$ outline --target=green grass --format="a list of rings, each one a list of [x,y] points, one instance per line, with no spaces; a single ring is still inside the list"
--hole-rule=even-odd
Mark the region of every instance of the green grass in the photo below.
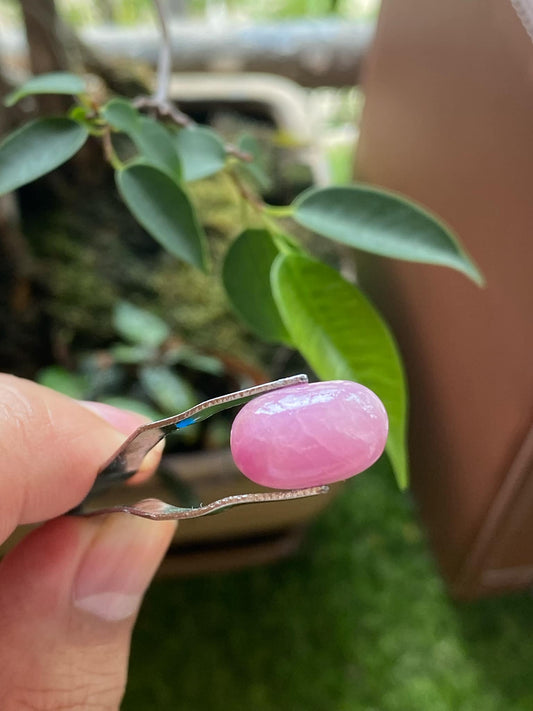
[[[152,587],[142,611],[134,638],[128,691],[122,708],[126,711],[331,711],[531,711],[533,707],[533,601],[528,593],[467,604],[452,603],[446,593],[406,497],[397,491],[388,473],[374,470],[356,479],[313,527],[298,557],[268,567],[186,580],[159,581]]]

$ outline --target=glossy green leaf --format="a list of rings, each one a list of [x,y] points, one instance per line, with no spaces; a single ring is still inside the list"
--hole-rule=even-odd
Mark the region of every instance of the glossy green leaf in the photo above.
[[[192,181],[202,179],[215,174],[225,167],[226,159],[226,151],[224,145],[218,136],[212,130],[202,127],[194,126],[181,129],[176,135],[175,142],[181,162],[184,181]]]
[[[129,166],[116,174],[118,188],[127,206],[142,226],[168,251],[177,257],[199,268],[205,268],[205,235],[199,224],[193,208],[187,196],[180,186],[165,173],[153,166],[137,163]]]
[[[197,402],[197,396],[189,383],[165,366],[146,366],[140,369],[139,379],[145,391],[154,401],[159,408],[166,414],[171,415],[180,413],[194,406]]]
[[[85,142],[88,136],[87,128],[68,118],[43,118],[29,123],[7,137],[0,146],[0,195],[16,189],[46,174],[59,166],[73,156]]]
[[[87,396],[89,386],[87,377],[83,375],[71,372],[60,366],[51,366],[41,370],[37,376],[37,380],[40,384],[76,399],[82,399]]]
[[[152,348],[157,348],[163,344],[170,334],[170,330],[166,323],[157,316],[126,301],[122,301],[117,304],[113,313],[113,322],[116,330],[121,336],[132,343]]]
[[[248,229],[241,233],[230,246],[225,259],[222,276],[224,285],[230,301],[235,310],[255,333],[267,341],[291,343],[291,339],[281,318],[272,294],[270,279],[271,267],[279,252],[269,232],[261,229]]]
[[[403,488],[407,483],[406,420],[406,388],[400,356],[389,330],[367,298],[354,286],[345,280],[334,270],[322,263],[301,255],[289,254],[277,258],[272,270],[272,288],[277,305],[294,343],[318,375],[324,380],[343,379],[358,381],[371,389],[383,400],[389,419],[389,434],[387,449],[398,483]]]
[[[129,101],[119,98],[114,98],[102,108],[102,115],[114,129],[126,133],[134,143],[143,161],[157,167],[179,181],[181,174],[180,161],[173,137],[161,123],[150,117],[142,116]]]
[[[166,172],[172,177],[179,180],[181,175],[181,169],[177,151],[173,139],[165,127],[152,118],[142,116],[139,120],[137,129],[130,134],[143,159],[147,162],[157,167]]]
[[[53,72],[32,77],[21,86],[6,96],[4,102],[6,106],[12,106],[25,96],[40,94],[62,94],[79,95],[85,92],[85,82],[81,77],[67,72]]]
[[[479,284],[483,284],[483,278],[476,266],[462,248],[452,231],[427,210],[416,204],[388,191],[363,185],[354,185],[309,190],[296,199],[293,217],[299,224],[324,236],[355,248],[389,257],[450,267],[462,272]]]
[[[131,102],[120,98],[115,98],[111,100],[102,108],[101,113],[106,120],[114,129],[130,134],[135,133],[139,128],[140,116],[139,112],[135,109]]]

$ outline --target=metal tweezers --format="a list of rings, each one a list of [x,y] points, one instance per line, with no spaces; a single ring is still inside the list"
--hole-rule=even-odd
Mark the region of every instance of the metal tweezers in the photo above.
[[[85,510],[86,502],[94,496],[103,492],[115,484],[131,478],[138,470],[146,454],[169,434],[193,424],[197,423],[225,409],[242,405],[256,396],[282,388],[308,382],[307,375],[300,374],[241,390],[205,401],[179,414],[141,426],[132,433],[99,472],[92,488],[85,500],[70,513],[78,515],[89,516],[118,512],[122,512],[155,520],[180,519],[193,518],[215,513],[237,505],[275,501],[283,501],[328,493],[327,485],[291,490],[232,495],[207,504],[189,508],[178,507],[154,498],[143,500],[134,505],[117,505],[91,510]]]

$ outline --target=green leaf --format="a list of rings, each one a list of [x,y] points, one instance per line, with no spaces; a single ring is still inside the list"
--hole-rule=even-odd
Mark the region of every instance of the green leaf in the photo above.
[[[140,369],[139,379],[145,391],[154,401],[159,408],[166,414],[171,415],[180,413],[192,407],[196,404],[197,400],[196,394],[188,382],[181,378],[175,373],[165,366],[146,366]]]
[[[14,190],[46,174],[65,162],[75,154],[85,142],[88,136],[87,128],[68,118],[45,118],[35,120],[8,136],[0,146],[0,195]]]
[[[164,414],[145,402],[134,398],[123,396],[111,396],[109,397],[104,397],[99,399],[100,402],[125,410],[135,412],[153,421],[159,420],[164,418]]]
[[[475,265],[460,245],[455,235],[438,218],[422,207],[395,194],[384,190],[362,185],[310,189],[296,199],[294,217],[295,221],[307,228],[324,236],[355,248],[389,257],[450,267],[462,272],[479,284],[483,284],[483,277]]]
[[[126,301],[122,301],[117,304],[113,313],[113,323],[118,333],[127,340],[133,343],[152,348],[158,348],[170,336],[170,330],[166,323],[157,316]]]
[[[150,346],[142,345],[127,345],[123,343],[117,343],[110,347],[109,352],[115,362],[122,364],[139,364],[154,359],[157,355],[157,350]]]
[[[167,173],[173,178],[180,179],[181,173],[180,162],[174,140],[168,130],[160,123],[152,118],[141,115],[129,101],[115,97],[102,108],[101,114],[114,129],[126,133],[134,143],[144,162],[155,166]]]
[[[400,357],[390,331],[369,301],[356,287],[346,281],[330,267],[302,255],[288,254],[277,258],[272,271],[273,293],[281,315],[295,344],[318,375],[324,380],[343,379],[360,382],[375,392],[383,401],[389,417],[389,433],[387,449],[399,486],[403,488],[407,483],[406,419],[406,386]]]
[[[71,108],[68,113],[68,118],[69,118],[84,126],[91,135],[100,136],[101,134],[101,128],[96,123],[93,109],[90,107],[80,105],[76,105]]]
[[[193,208],[185,192],[167,174],[152,166],[141,164],[133,164],[116,173],[118,188],[127,206],[138,221],[165,249],[175,256],[201,269],[205,269],[205,235],[199,224]]]
[[[66,72],[55,72],[35,76],[31,78],[18,88],[5,97],[4,102],[5,106],[12,106],[21,99],[29,95],[42,94],[64,94],[79,95],[84,93],[86,89],[84,80],[79,76]]]
[[[175,139],[177,150],[181,160],[184,181],[190,181],[199,180],[215,174],[225,167],[226,159],[226,151],[224,145],[218,136],[212,131],[206,128],[194,126],[190,128],[183,128],[177,134]]]
[[[140,114],[129,101],[119,98],[114,98],[101,108],[101,113],[108,123],[116,130],[124,132],[128,134],[134,133],[139,129]]]
[[[181,344],[175,347],[171,347],[162,354],[162,361],[167,365],[180,365],[202,372],[217,376],[222,376],[226,373],[224,365],[220,359],[214,356],[206,355],[187,345]]]
[[[254,184],[263,192],[268,192],[272,187],[272,182],[266,171],[264,157],[261,152],[261,148],[258,141],[252,135],[244,135],[239,142],[239,149],[244,152],[249,153],[253,158],[253,162],[248,162],[242,161],[239,165],[242,172],[251,179]]]
[[[267,341],[291,343],[289,334],[280,316],[272,294],[270,279],[271,267],[279,252],[269,232],[261,229],[248,229],[241,233],[230,246],[225,259],[222,276],[224,285],[230,301],[236,312],[255,333]]]
[[[62,393],[70,397],[77,399],[82,399],[87,396],[88,386],[88,379],[82,375],[73,373],[60,366],[51,366],[41,370],[38,374],[37,378],[37,382],[47,387]]]
[[[140,117],[137,129],[130,134],[132,139],[140,153],[147,163],[155,166],[168,173],[170,177],[180,180],[181,175],[181,170],[180,163],[174,142],[166,128],[162,125],[153,119],[148,117]]]

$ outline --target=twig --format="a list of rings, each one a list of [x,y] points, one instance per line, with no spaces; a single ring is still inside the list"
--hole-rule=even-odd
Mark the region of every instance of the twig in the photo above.
[[[261,198],[260,198],[245,186],[238,175],[236,174],[234,170],[229,170],[229,175],[233,183],[239,194],[247,204],[257,211],[262,213],[264,209],[265,205]]]
[[[157,86],[156,91],[153,97],[156,102],[163,104],[168,101],[168,96],[172,59],[171,40],[168,26],[169,18],[166,12],[167,8],[164,0],[152,0],[158,17],[161,34],[161,42],[158,61],[157,76]]]
[[[146,108],[153,109],[162,117],[169,118],[180,127],[190,126],[195,124],[193,119],[179,110],[175,104],[169,100],[161,100],[154,96],[141,96],[136,98],[133,102],[134,107],[140,109]]]
[[[224,146],[226,153],[244,162],[252,163],[255,157],[250,153],[242,150],[233,144],[226,143]]]
[[[189,116],[181,111],[175,102],[171,101],[168,96],[169,92],[172,63],[172,55],[171,38],[169,30],[169,17],[167,11],[166,0],[153,0],[153,4],[157,14],[161,38],[160,50],[158,59],[156,91],[150,96],[139,96],[133,102],[134,107],[138,109],[153,109],[161,118],[168,118],[181,127],[193,126],[197,123]],[[255,158],[249,153],[241,150],[232,144],[225,144],[224,148],[227,154],[245,162],[252,162]]]
[[[167,13],[166,0],[152,0],[157,15],[161,38],[157,70],[157,80],[156,89],[152,96],[141,96],[133,101],[133,105],[140,109],[144,108],[153,109],[162,117],[170,118],[173,122],[182,127],[191,125],[195,122],[180,110],[169,98],[169,91],[172,61],[171,39],[169,29],[169,17]]]
[[[118,156],[115,151],[112,141],[111,134],[111,130],[109,126],[106,126],[102,133],[102,142],[104,153],[106,159],[111,165],[115,170],[119,170],[123,167],[121,162]]]

